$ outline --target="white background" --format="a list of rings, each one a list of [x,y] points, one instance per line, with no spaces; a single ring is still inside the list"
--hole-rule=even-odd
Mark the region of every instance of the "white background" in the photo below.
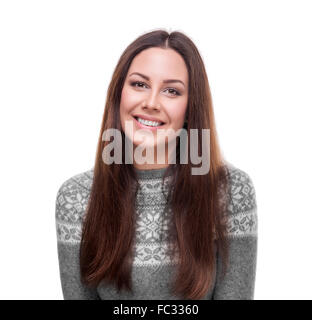
[[[56,244],[55,211],[56,192],[62,183],[73,175],[89,169],[93,164],[107,90],[114,68],[123,50],[136,38],[142,34],[159,28],[183,32],[193,40],[204,60],[212,92],[218,133],[222,150],[227,160],[250,175],[255,186],[258,208],[258,254],[255,299],[312,299],[312,282],[311,233],[312,222],[311,201],[311,124],[312,94],[311,1],[221,1],[138,1],[10,1],[0,1],[0,117],[1,160],[0,192],[1,196],[0,269],[0,299],[62,299]]]

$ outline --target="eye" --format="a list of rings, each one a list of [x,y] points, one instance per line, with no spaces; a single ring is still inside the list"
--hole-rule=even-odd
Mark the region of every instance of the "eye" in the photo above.
[[[133,81],[135,82],[131,82],[131,86],[135,87],[142,88],[142,86],[146,86],[145,83],[138,81]],[[169,93],[174,96],[179,96],[181,95],[180,92],[173,88],[168,88],[164,90],[168,90],[172,92]]]
[[[136,82],[131,82],[131,86],[136,87],[137,83],[139,85],[145,85],[143,82],[135,81]],[[143,88],[140,86],[139,86],[139,88]]]
[[[182,95],[175,89],[173,88],[168,88],[165,90],[173,90],[174,94],[174,95],[178,96]]]

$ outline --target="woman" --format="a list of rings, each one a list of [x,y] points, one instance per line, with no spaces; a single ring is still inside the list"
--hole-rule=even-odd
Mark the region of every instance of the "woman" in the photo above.
[[[64,182],[58,191],[56,203],[56,219],[60,273],[64,299],[253,299],[256,270],[257,246],[257,210],[254,186],[248,174],[232,165],[223,159],[218,144],[209,84],[204,65],[199,53],[193,42],[181,32],[168,33],[162,29],[141,36],[128,46],[121,56],[109,85],[94,167],[70,178]],[[194,174],[190,159],[194,158],[194,145],[199,146],[196,155],[202,155],[202,164],[206,164],[203,155],[209,142],[209,173]],[[188,139],[184,139],[185,135],[169,135],[163,141],[158,133],[162,129],[187,133]],[[198,129],[197,141],[191,140],[190,129]],[[205,128],[210,130],[209,141],[204,137]],[[190,154],[188,162],[180,161]],[[156,154],[164,158],[159,162]],[[110,129],[115,129],[112,135]]]

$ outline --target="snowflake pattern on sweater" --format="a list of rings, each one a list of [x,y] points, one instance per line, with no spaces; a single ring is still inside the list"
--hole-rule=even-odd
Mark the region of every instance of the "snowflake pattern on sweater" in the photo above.
[[[136,267],[150,267],[157,271],[162,266],[175,264],[178,260],[171,260],[167,253],[169,240],[167,231],[171,222],[172,213],[170,208],[166,208],[166,200],[163,193],[161,176],[152,174],[139,177],[139,188],[136,201],[137,226],[136,231],[135,254],[133,264]],[[67,246],[79,246],[81,238],[81,229],[91,188],[93,175],[93,169],[77,174],[64,182],[58,190],[56,201],[56,221],[57,239],[58,243]],[[227,210],[228,216],[228,222],[227,229],[229,237],[237,239],[242,238],[257,239],[257,207],[254,186],[248,174],[241,170],[233,166],[229,166],[230,182],[230,202]],[[165,178],[164,190],[166,196],[167,194],[170,176]],[[151,170],[158,173],[162,170]]]

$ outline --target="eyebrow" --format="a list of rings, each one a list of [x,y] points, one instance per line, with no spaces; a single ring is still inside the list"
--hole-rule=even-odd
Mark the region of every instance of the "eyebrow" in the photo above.
[[[181,80],[175,79],[166,79],[168,80],[163,80],[163,83],[176,83],[176,82],[180,83],[184,86],[185,86],[183,82]],[[147,76],[138,72],[134,72],[130,74],[129,77],[132,75],[136,74],[142,77],[148,81],[151,79]]]

